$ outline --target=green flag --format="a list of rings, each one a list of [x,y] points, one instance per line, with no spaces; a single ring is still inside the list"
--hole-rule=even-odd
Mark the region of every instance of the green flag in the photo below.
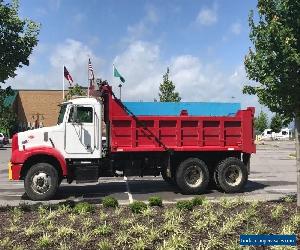
[[[121,82],[123,82],[124,84],[125,80],[122,76],[118,71],[114,65],[114,68],[113,73],[114,77],[116,77],[120,78]]]

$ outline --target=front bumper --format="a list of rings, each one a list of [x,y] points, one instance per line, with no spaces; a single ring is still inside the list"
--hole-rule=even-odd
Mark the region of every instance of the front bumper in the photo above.
[[[11,161],[8,164],[8,172],[9,180],[20,180],[21,171],[22,165],[20,164],[12,164]]]

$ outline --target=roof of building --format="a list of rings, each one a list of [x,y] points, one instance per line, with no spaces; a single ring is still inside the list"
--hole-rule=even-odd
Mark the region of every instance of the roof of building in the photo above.
[[[13,91],[13,95],[7,96],[4,100],[4,106],[7,107],[12,106],[18,94],[18,90],[11,90]]]

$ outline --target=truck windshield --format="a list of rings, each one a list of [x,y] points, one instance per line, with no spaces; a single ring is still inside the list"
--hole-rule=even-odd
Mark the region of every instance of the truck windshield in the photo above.
[[[66,109],[67,105],[65,103],[64,105],[60,105],[61,109],[60,107],[60,110],[58,118],[58,122],[57,123],[58,125],[62,123],[63,121],[64,116]]]

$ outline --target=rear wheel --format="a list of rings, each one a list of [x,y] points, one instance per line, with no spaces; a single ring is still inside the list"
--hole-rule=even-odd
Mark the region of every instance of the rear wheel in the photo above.
[[[244,163],[240,160],[234,157],[229,157],[219,163],[215,171],[214,176],[215,181],[218,187],[224,191],[228,193],[232,193],[240,191],[245,185],[247,181],[248,177],[248,174],[247,169]]]
[[[190,194],[194,194],[199,193],[205,191],[208,185],[209,179],[209,173],[207,165],[201,160],[197,158],[189,158],[181,162],[181,163],[178,167],[176,173],[176,182],[178,186],[182,191],[184,193]]]
[[[59,184],[59,176],[58,172],[55,167],[48,163],[37,163],[30,168],[27,173],[24,181],[25,191],[29,198],[33,200],[39,200],[37,201],[47,200],[51,199],[57,191]]]

